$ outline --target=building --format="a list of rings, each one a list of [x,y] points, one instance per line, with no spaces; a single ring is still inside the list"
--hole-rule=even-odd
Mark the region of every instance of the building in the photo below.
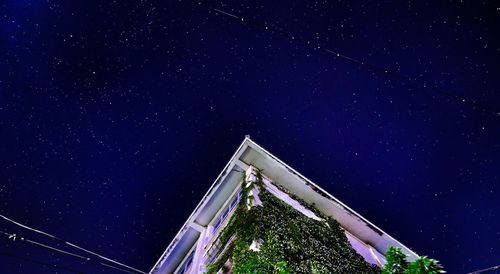
[[[220,243],[221,232],[230,221],[239,204],[246,204],[248,209],[262,205],[259,195],[259,189],[271,194],[274,199],[278,199],[310,219],[318,220],[330,217],[337,221],[351,246],[363,259],[366,263],[381,266],[385,263],[384,253],[391,246],[400,247],[410,260],[417,258],[415,253],[315,184],[264,149],[250,139],[246,137],[228,163],[152,269],[150,273],[204,273],[207,269],[207,265],[212,264],[225,253],[231,239],[225,239],[224,244]],[[258,252],[263,239],[255,239],[249,248]],[[227,260],[225,269],[231,269],[231,262]],[[254,184],[260,175],[260,188]],[[249,188],[244,192],[245,186]],[[314,205],[312,209],[309,205]]]

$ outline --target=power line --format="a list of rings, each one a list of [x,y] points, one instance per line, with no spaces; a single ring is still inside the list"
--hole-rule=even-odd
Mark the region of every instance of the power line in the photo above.
[[[81,256],[76,254],[59,249],[43,244],[35,241],[24,238],[19,238],[23,241],[42,247],[58,252],[68,255],[76,257],[81,259],[88,260],[86,261],[90,260],[90,258]]]
[[[119,270],[123,272],[125,272],[135,274],[135,272],[133,272],[119,268],[111,265],[100,262],[101,265],[111,268]]]
[[[63,266],[56,264],[50,264],[31,258],[20,256],[12,253],[4,252],[0,252],[0,255],[13,258],[22,260],[37,264],[43,266],[51,267],[56,269],[63,270],[80,274],[83,274],[83,272],[78,270]]]
[[[495,266],[484,269],[478,270],[471,272],[467,273],[470,274],[477,274],[489,272],[497,270],[500,270],[500,265]]]
[[[114,263],[118,265],[122,266],[140,273],[146,274],[147,273],[143,271],[116,261],[103,256],[91,251],[80,247],[74,244],[65,241],[64,243],[68,245],[83,251],[96,256],[107,261]],[[132,271],[131,273],[133,273]]]
[[[13,234],[5,232],[6,231],[0,231],[0,233],[1,233],[8,236],[8,239],[14,241],[12,242],[21,241],[27,242],[33,245],[44,248],[67,255],[71,256],[87,261],[91,261],[91,258],[78,255],[78,254],[73,253],[57,248],[32,240],[28,239],[24,237],[18,237],[18,235],[14,233]],[[136,273],[138,272],[133,272],[114,266],[100,262],[98,263],[101,264],[101,265],[119,270],[123,272],[130,273]],[[56,265],[45,264],[44,265],[54,266]]]
[[[23,228],[34,232],[50,238],[61,242],[64,244],[80,250],[104,260],[126,268],[135,271],[131,273],[138,273],[145,274],[147,273],[143,271],[116,261],[94,252],[64,240],[58,237],[48,233],[33,228],[23,224],[15,221],[5,216],[0,214],[0,218],[2,218],[7,221]],[[62,250],[48,246],[42,244],[34,241],[28,240],[24,238],[19,238],[32,244],[40,246],[73,256],[79,257],[89,262],[90,258],[78,255]],[[13,239],[15,242],[16,234],[10,234],[2,231],[3,234],[9,236],[9,239]]]
[[[0,217],[10,222],[15,224],[16,225],[21,227],[35,232],[49,237],[54,239],[58,239],[58,238],[52,235],[39,230],[34,229],[22,224],[15,221],[4,216],[0,214]]]

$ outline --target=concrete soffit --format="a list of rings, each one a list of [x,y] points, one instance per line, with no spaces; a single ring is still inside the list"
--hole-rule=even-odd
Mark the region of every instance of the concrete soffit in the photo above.
[[[219,207],[221,205],[213,200],[224,198],[228,191],[224,192],[224,188],[233,187],[225,181],[230,181],[235,172],[240,172],[246,170],[251,166],[259,167],[258,163],[263,163],[263,165],[272,166],[272,170],[264,170],[264,174],[268,175],[266,171],[272,173],[274,170],[278,177],[281,175],[287,178],[294,178],[293,181],[296,187],[313,194],[317,199],[331,203],[331,206],[339,208],[334,215],[340,212],[342,218],[347,219],[350,223],[361,222],[366,226],[365,231],[373,231],[368,238],[358,237],[368,243],[377,246],[378,251],[384,254],[389,245],[401,246],[411,261],[416,258],[417,254],[380,229],[333,196],[254,142],[247,136],[243,141],[212,185],[173,239],[149,273],[158,271],[162,273],[169,270],[173,271],[177,265],[173,266],[165,266],[164,264],[175,249],[180,249],[187,252],[193,247],[180,241],[190,228],[201,234],[206,227],[206,219],[212,216],[210,210],[216,210],[210,207]],[[281,178],[270,178],[274,180],[280,181]],[[323,212],[327,215],[331,216],[331,212]],[[208,211],[207,216],[200,215]],[[354,235],[357,231],[348,231]],[[205,222],[199,222],[200,219],[205,219]]]

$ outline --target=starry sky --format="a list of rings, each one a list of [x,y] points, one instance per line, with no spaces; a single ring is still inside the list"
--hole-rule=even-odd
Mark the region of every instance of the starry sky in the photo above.
[[[440,260],[449,273],[461,273],[500,264],[500,38],[498,34],[500,6],[496,1],[300,1],[109,1],[7,0],[0,2],[0,214],[136,268],[149,271],[244,138],[245,134],[416,252]],[[14,241],[0,234],[0,273],[123,273],[93,260],[87,261],[24,241]],[[82,255],[61,243],[0,219],[0,231]]]

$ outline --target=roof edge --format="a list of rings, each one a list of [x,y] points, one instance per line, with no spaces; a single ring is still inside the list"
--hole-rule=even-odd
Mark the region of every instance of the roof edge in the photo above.
[[[153,273],[157,268],[161,267],[162,263],[169,255],[177,243],[182,237],[192,221],[196,218],[198,212],[211,196],[213,192],[217,190],[218,182],[228,173],[228,169],[235,160],[238,155],[244,152],[247,147],[251,147],[260,151],[259,153],[266,154],[279,164],[282,165],[301,179],[304,183],[309,184],[336,203],[357,217],[373,230],[377,230],[382,232],[385,235],[407,251],[411,257],[418,257],[418,255],[412,250],[372,223],[365,218],[319,186],[297,171],[285,163],[277,157],[252,140],[251,140],[249,135],[246,135],[243,141],[214,181],[208,190],[172,240],[152,268],[149,273]]]
[[[161,266],[161,262],[168,257],[172,249],[184,233],[188,227],[191,221],[193,221],[196,214],[201,207],[206,201],[212,191],[214,191],[218,181],[227,173],[227,170],[236,157],[243,149],[248,142],[255,144],[250,138],[250,135],[246,135],[244,139],[218,176],[217,177],[196,207],[176,234],[160,257],[148,273],[153,273],[157,268],[157,267]]]
[[[412,250],[384,231],[374,224],[369,221],[360,214],[348,206],[316,184],[300,173],[288,165],[268,151],[250,139],[248,139],[250,143],[267,154],[271,157],[276,161],[281,164],[294,173],[303,180],[309,184],[316,188],[324,194],[325,194],[334,201],[343,207],[348,210],[365,223],[373,228],[380,231],[389,238],[398,244],[406,249],[411,254],[407,254],[417,257],[419,256]]]

